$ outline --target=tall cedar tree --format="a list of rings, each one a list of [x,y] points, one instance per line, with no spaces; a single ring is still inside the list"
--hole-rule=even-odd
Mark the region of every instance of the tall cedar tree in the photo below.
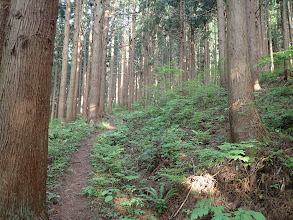
[[[131,34],[130,49],[129,68],[129,87],[128,106],[128,110],[132,110],[132,105],[134,101],[134,92],[135,74],[135,67],[134,62],[135,64],[135,50],[136,44],[135,40],[136,36],[136,18],[135,14],[136,4],[134,4],[133,9],[132,21]]]
[[[112,114],[112,104],[113,100],[114,86],[113,88],[114,82],[114,70],[115,52],[115,25],[113,22],[112,26],[111,41],[111,52],[110,69],[110,75],[109,84],[108,106],[108,110],[109,114]],[[114,23],[114,18],[113,21]]]
[[[227,86],[227,78],[225,72],[225,56],[226,58],[225,49],[226,44],[225,25],[224,4],[223,0],[217,0],[217,8],[218,26],[218,31],[219,39],[218,37],[219,45],[219,57],[220,59],[219,64],[219,68],[221,72],[220,75],[220,80],[222,88]]]
[[[51,1],[41,0],[36,1],[16,0],[12,0],[9,16],[7,22],[10,24],[6,26],[2,60],[0,70],[0,186],[0,219],[48,219],[48,215],[46,201],[46,186],[48,139],[49,105],[50,90],[54,43],[58,6],[58,0]]]
[[[260,140],[264,140],[267,135],[267,133],[259,114],[255,106],[253,92],[252,79],[249,61],[247,30],[247,22],[242,22],[247,20],[246,8],[242,0],[227,0],[227,17],[228,31],[227,35],[228,49],[228,69],[229,79],[228,77],[229,85],[229,104],[230,110],[229,114],[231,134],[231,138],[233,142],[249,141],[255,139]]]
[[[62,69],[60,85],[59,101],[58,108],[58,119],[65,119],[66,115],[66,95],[67,83],[68,63],[68,55],[69,43],[70,23],[69,24],[71,9],[71,5],[70,0],[66,0],[66,11],[65,15],[64,42],[63,46],[62,65]]]
[[[92,53],[91,76],[89,93],[88,108],[87,122],[92,126],[99,121],[98,116],[98,111],[100,84],[99,70],[100,70],[99,66],[101,58],[101,53],[100,42],[101,38],[102,18],[103,13],[102,6],[102,1],[100,0],[96,0],[95,3],[94,21],[93,28],[93,41],[92,45],[93,49]]]
[[[71,122],[75,120],[76,118],[76,114],[74,114],[74,108],[76,108],[76,104],[74,107],[74,103],[75,93],[75,89],[76,81],[78,80],[77,76],[78,68],[77,62],[78,64],[78,45],[79,41],[80,25],[80,15],[79,17],[80,11],[80,0],[75,0],[75,4],[74,25],[74,41],[73,48],[72,61],[70,77],[70,84],[69,88],[68,97],[67,107],[66,116],[67,122]]]
[[[101,49],[102,55],[101,59],[100,82],[100,91],[99,104],[100,102],[99,109],[99,118],[103,118],[105,115],[105,106],[106,86],[106,78],[107,68],[106,64],[107,54],[108,34],[109,30],[109,26],[110,18],[109,20],[110,12],[110,0],[106,0],[104,3],[104,11],[103,28],[101,32],[101,38],[102,36],[101,43]]]
[[[289,50],[289,42],[290,44],[289,38],[289,34],[288,19],[287,14],[286,1],[285,0],[281,0],[280,2],[281,6],[282,24],[283,43],[283,49],[285,50]],[[288,58],[284,60],[285,72],[284,70],[285,78],[286,79],[288,79],[289,78],[291,74],[290,69],[290,65],[289,60]]]

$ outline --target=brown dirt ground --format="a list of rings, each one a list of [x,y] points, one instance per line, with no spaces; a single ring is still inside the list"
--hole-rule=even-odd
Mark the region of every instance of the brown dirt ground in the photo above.
[[[93,144],[97,138],[98,134],[96,134],[82,143],[81,145],[72,156],[72,158],[64,174],[61,178],[62,186],[59,192],[60,198],[55,202],[58,203],[49,209],[55,208],[54,210],[50,215],[50,220],[79,220],[98,219],[98,217],[95,213],[95,211],[90,208],[90,199],[86,198],[83,194],[83,188],[84,188],[90,185],[89,180],[89,174],[92,170],[90,162],[90,153]]]

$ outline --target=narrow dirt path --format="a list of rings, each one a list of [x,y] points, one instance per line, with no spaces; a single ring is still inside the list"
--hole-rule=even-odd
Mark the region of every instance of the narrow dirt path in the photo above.
[[[92,146],[96,139],[99,134],[95,134],[90,138],[83,142],[81,145],[73,155],[68,167],[65,172],[61,180],[62,182],[62,186],[60,192],[60,199],[59,197],[58,202],[54,207],[54,211],[50,215],[50,220],[76,220],[99,219],[95,212],[89,208],[90,200],[83,196],[83,188],[84,188],[90,185],[89,180],[89,174],[92,170],[90,162],[90,153]]]

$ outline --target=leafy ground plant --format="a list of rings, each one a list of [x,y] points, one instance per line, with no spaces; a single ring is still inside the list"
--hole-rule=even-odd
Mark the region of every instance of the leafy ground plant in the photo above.
[[[187,213],[191,214],[189,219],[191,220],[195,220],[208,215],[210,214],[212,216],[212,220],[254,220],[252,219],[259,220],[265,220],[265,218],[262,213],[253,211],[251,210],[246,210],[239,208],[237,211],[228,213],[223,212],[225,208],[224,206],[215,206],[217,207],[212,206],[213,202],[213,201],[209,199],[207,200],[202,200],[196,204],[195,208],[193,211],[185,210]]]
[[[177,195],[177,189],[174,188],[168,191],[164,197],[165,188],[165,184],[161,184],[161,186],[159,190],[157,191],[153,188],[145,188],[145,190],[149,195],[142,194],[143,197],[150,201],[153,201],[158,212],[158,213],[162,213],[162,212],[167,206],[166,204],[168,199],[175,195]]]

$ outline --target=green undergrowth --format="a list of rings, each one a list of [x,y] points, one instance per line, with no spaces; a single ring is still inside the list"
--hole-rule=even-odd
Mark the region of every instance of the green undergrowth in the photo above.
[[[265,220],[265,218],[262,213],[253,211],[251,210],[245,210],[240,208],[236,211],[232,212],[222,212],[226,209],[225,208],[224,206],[217,206],[213,205],[213,201],[209,199],[207,200],[202,200],[195,205],[195,209],[193,211],[187,210],[183,210],[188,214],[190,214],[190,217],[185,219],[188,220],[195,220],[200,218],[204,216],[210,216],[210,219],[215,220],[250,220],[254,219],[259,220]]]
[[[150,100],[151,105],[144,109],[138,104],[134,105],[135,111],[129,112],[120,106],[114,109],[116,129],[100,135],[94,145],[91,156],[93,166],[95,171],[91,180],[92,186],[85,188],[84,193],[93,200],[93,205],[98,204],[99,212],[106,218],[129,219],[160,219],[167,212],[169,216],[177,210],[171,205],[178,196],[178,192],[184,190],[184,183],[191,177],[206,173],[206,167],[211,167],[222,162],[226,159],[236,161],[246,166],[250,165],[256,159],[247,157],[244,152],[248,149],[259,149],[260,143],[254,142],[235,144],[227,143],[228,107],[228,101],[224,90],[215,85],[205,86],[192,82],[185,84],[186,95],[182,95],[182,87],[163,92],[157,99]]]
[[[63,172],[66,166],[70,160],[72,154],[80,145],[85,139],[91,136],[91,134],[103,128],[99,127],[89,128],[82,118],[78,118],[75,122],[62,125],[57,119],[50,122],[48,137],[49,142],[48,147],[48,161],[47,180],[48,198],[48,202],[52,201],[57,197],[59,197],[57,190],[60,186],[60,182],[58,182],[60,176]]]
[[[214,219],[264,219],[263,214],[245,209],[261,209],[253,200],[248,207],[245,199],[260,200],[268,202],[275,200],[277,193],[283,187],[282,180],[286,175],[293,176],[292,155],[288,154],[286,149],[293,143],[292,136],[292,82],[281,82],[277,80],[279,73],[268,73],[262,75],[265,90],[259,93],[255,93],[256,102],[264,122],[270,134],[271,140],[267,146],[255,141],[245,142],[238,144],[229,143],[228,100],[226,91],[215,85],[206,86],[193,82],[188,82],[181,86],[175,86],[171,91],[165,83],[148,88],[149,98],[147,107],[143,108],[141,103],[133,104],[134,111],[128,112],[125,107],[118,106],[113,110],[116,129],[100,135],[94,145],[91,156],[93,166],[95,171],[92,175],[91,186],[84,189],[84,193],[93,200],[92,205],[97,205],[102,216],[107,219],[167,219],[173,215],[177,215],[178,219],[195,219],[201,216],[207,215]],[[224,194],[233,200],[237,197],[239,201],[237,209],[229,207],[217,206],[209,202],[197,203],[196,195],[189,199],[189,208],[176,213],[179,207],[173,204],[183,203],[182,193],[186,195],[187,183],[208,173],[213,168],[220,181],[234,174],[233,182],[224,182],[227,186],[221,186]],[[255,180],[259,183],[251,195],[245,191],[246,183],[252,175],[264,179]],[[212,198],[213,192],[193,192],[200,198]],[[244,153],[248,150],[255,153],[255,157],[249,157]],[[197,209],[205,204],[206,213],[201,213],[202,209]]]
[[[273,163],[272,161],[275,159],[281,164],[288,168],[289,175],[293,177],[293,154],[288,151],[293,145],[293,80],[291,79],[287,81],[284,80],[284,68],[281,67],[273,72],[268,72],[261,75],[260,81],[263,86],[263,91],[255,93],[256,99],[263,121],[265,125],[269,131],[271,136],[271,149],[263,153],[268,157],[269,163]]]

